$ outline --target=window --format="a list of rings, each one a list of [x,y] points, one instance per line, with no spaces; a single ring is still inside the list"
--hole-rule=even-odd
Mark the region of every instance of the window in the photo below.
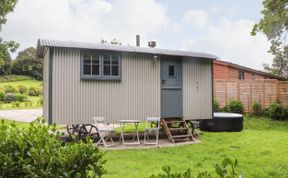
[[[238,71],[238,79],[240,80],[244,80],[244,72],[242,71]]]
[[[102,53],[84,53],[82,54],[81,65],[81,78],[84,79],[106,80],[120,80],[120,59],[121,61],[120,55],[116,54]]]
[[[175,66],[173,65],[169,65],[169,70],[168,68],[169,72],[169,77],[175,77]]]

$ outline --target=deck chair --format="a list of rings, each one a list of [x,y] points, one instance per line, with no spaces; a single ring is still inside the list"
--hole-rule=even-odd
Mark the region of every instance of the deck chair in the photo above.
[[[145,145],[147,144],[158,145],[159,136],[160,124],[160,117],[147,117],[146,122],[146,124],[144,132],[144,140],[143,144]],[[148,141],[151,139],[149,139],[149,135],[151,135],[151,134],[155,135],[156,139],[155,142]],[[154,127],[153,124],[156,123],[156,124]]]
[[[112,137],[115,130],[114,128],[108,127],[108,124],[105,118],[103,117],[93,117],[94,123],[96,127],[98,130],[99,135],[100,139],[96,144],[96,145],[101,144],[103,144],[105,148],[112,146],[114,146],[114,143]],[[110,140],[112,144],[108,145],[107,142],[109,140]]]

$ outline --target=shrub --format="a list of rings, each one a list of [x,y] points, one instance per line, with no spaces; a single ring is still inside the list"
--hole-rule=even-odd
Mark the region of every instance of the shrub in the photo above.
[[[2,92],[0,92],[0,101],[4,101],[5,94]]]
[[[244,113],[244,107],[242,103],[240,101],[236,100],[231,100],[228,104],[224,106],[222,110],[225,112],[239,113],[242,114]]]
[[[238,164],[237,158],[234,162],[231,159],[227,158],[226,158],[220,163],[222,164],[216,164],[215,169],[215,171],[214,175],[212,177],[212,173],[207,172],[209,171],[204,171],[197,174],[199,175],[192,175],[192,173],[191,169],[187,169],[182,172],[178,172],[174,173],[172,172],[170,167],[168,166],[163,167],[162,169],[164,173],[164,174],[161,173],[157,175],[151,175],[150,178],[210,178],[214,177],[215,173],[216,173],[217,177],[222,178],[230,178],[243,177],[239,175],[238,175],[235,170]]]
[[[79,143],[74,142],[66,143],[59,141],[60,133],[56,131],[56,125],[50,126],[44,123],[43,118],[38,118],[37,120],[31,123],[28,129],[24,129],[18,128],[14,123],[9,126],[5,125],[4,119],[0,125],[0,172],[0,177],[77,177],[101,177],[105,172],[103,166],[104,161],[102,159],[103,155],[93,143],[91,139],[88,139],[86,144],[80,141]]]
[[[32,78],[28,76],[20,75],[3,75],[5,76],[0,76],[0,83],[3,82],[8,82],[21,81],[28,80],[32,80]]]
[[[6,103],[10,103],[15,101],[15,94],[13,93],[6,93],[4,97],[4,98],[3,102]]]
[[[274,102],[270,105],[268,109],[268,113],[271,118],[275,120],[287,120],[288,116],[288,111],[287,107],[285,107],[282,103],[275,101],[277,102]]]
[[[214,100],[213,104],[214,112],[218,112],[220,110],[218,101],[215,99]]]
[[[257,101],[254,101],[252,105],[252,114],[256,116],[259,116],[263,114],[262,108],[261,104]]]
[[[4,102],[0,101],[0,108],[3,108],[3,103]]]
[[[27,92],[27,88],[25,86],[19,85],[18,88],[19,93],[22,94],[26,93]]]
[[[19,94],[16,94],[15,96],[15,100],[20,102],[24,102],[27,101],[27,96]]]
[[[7,93],[16,93],[16,89],[10,85],[5,85],[4,87],[5,91],[5,95]]]
[[[20,102],[17,101],[15,102],[14,103],[17,108],[20,107]]]
[[[40,89],[36,87],[30,87],[28,91],[29,96],[39,96],[40,92]]]

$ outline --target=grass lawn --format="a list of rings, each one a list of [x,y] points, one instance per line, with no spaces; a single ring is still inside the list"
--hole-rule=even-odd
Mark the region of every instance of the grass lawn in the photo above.
[[[0,118],[0,122],[2,120],[4,120],[5,125],[9,125],[13,123],[15,123],[16,127],[22,128],[26,128],[25,129],[29,127],[29,123],[16,121],[4,119],[2,118]]]
[[[0,85],[0,89],[4,87],[6,85],[10,85],[15,88],[17,89],[19,85],[23,85],[24,86],[28,89],[31,87],[38,87],[40,88],[42,84],[42,81],[39,81],[30,79],[28,80],[17,81],[11,82],[1,82]],[[32,102],[32,106],[25,107],[25,104],[23,103],[21,103],[19,108],[13,108],[11,103],[3,103],[1,108],[0,109],[4,110],[9,109],[20,109],[33,108],[37,108],[42,107],[39,104],[40,96],[28,96],[27,94],[28,100]]]
[[[270,177],[288,177],[288,122],[281,122],[275,121],[265,118],[245,118],[244,125],[245,129],[241,132],[235,132],[231,133],[225,132],[219,133],[201,132],[200,143],[193,145],[174,147],[137,150],[119,150],[107,151],[105,157],[106,160],[105,167],[108,173],[103,177],[108,178],[122,178],[149,177],[152,173],[156,174],[160,172],[162,167],[166,165],[171,166],[173,171],[180,171],[187,168],[191,168],[194,174],[206,170],[214,172],[214,165],[221,162],[226,157],[233,159],[237,158],[239,162],[239,166],[236,171],[246,177],[257,177],[261,178]]]

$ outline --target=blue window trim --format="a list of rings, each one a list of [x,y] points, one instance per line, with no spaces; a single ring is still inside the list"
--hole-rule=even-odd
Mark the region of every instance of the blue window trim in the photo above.
[[[122,77],[122,57],[121,53],[116,52],[98,51],[81,51],[80,56],[80,79],[83,80],[96,80],[117,81],[121,81]],[[103,75],[103,57],[99,57],[99,75],[84,75],[83,73],[84,63],[84,59],[83,55],[87,53],[92,54],[97,54],[100,56],[104,55],[102,54],[116,55],[118,56],[119,64],[118,73],[119,71],[118,76],[107,76]]]

